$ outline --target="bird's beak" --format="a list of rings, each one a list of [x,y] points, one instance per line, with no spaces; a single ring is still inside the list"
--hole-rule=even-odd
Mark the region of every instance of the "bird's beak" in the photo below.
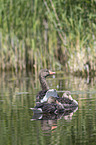
[[[56,73],[49,70],[49,74],[52,75],[56,74]]]

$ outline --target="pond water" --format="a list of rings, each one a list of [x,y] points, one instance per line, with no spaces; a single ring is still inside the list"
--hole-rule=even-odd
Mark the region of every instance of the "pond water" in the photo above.
[[[60,116],[56,116],[52,118],[48,117],[45,120],[43,115],[39,116],[37,116],[37,121],[33,114],[32,110],[28,109],[35,106],[35,100],[37,92],[40,90],[40,85],[37,76],[30,74],[16,75],[4,73],[0,75],[0,140],[2,145],[58,145],[91,145],[89,144],[94,145],[96,144],[96,78],[92,79],[88,78],[87,79],[83,78],[74,77],[70,75],[67,75],[63,73],[57,73],[57,75],[47,79],[50,89],[56,89],[61,97],[62,95],[64,90],[68,90],[71,91],[72,95],[73,98],[78,101],[78,108],[73,112],[68,113],[70,114],[63,114]]]

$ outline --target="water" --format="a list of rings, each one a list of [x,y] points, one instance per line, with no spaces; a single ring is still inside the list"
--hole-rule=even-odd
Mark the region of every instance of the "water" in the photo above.
[[[52,121],[50,116],[46,116],[50,118],[50,120],[46,119],[44,119],[45,116],[41,115],[36,117],[40,119],[38,120],[33,120],[34,116],[33,117],[33,113],[29,108],[35,107],[35,98],[37,93],[40,89],[40,85],[38,80],[35,76],[30,73],[27,75],[25,74],[16,76],[14,75],[5,73],[0,76],[0,140],[2,145],[48,145],[46,144],[55,145],[53,144],[60,145],[90,145],[88,144],[95,145],[96,143],[96,96],[95,98],[96,92],[96,78],[88,80],[90,78],[84,79],[71,76],[67,76],[64,74],[57,74],[57,75],[47,79],[49,85],[51,89],[55,89],[59,91],[59,96],[63,94],[62,90],[70,90],[72,93],[72,97],[77,100],[79,105],[77,109],[73,112],[72,112],[67,115],[55,116],[51,116],[54,118]]]

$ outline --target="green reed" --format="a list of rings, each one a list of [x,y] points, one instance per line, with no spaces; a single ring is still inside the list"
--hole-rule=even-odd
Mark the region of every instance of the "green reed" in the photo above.
[[[95,69],[96,65],[95,61],[96,55],[95,50],[96,52],[96,46],[95,42],[96,32],[95,33],[96,26],[95,21],[96,17],[95,0],[91,2],[87,0],[81,1],[76,0],[76,1],[71,0],[69,1],[66,0],[58,2],[57,0],[53,1],[51,0],[47,0],[37,1],[39,0],[32,1],[18,0],[18,2],[11,0],[6,1],[2,0],[0,3],[0,61],[0,69],[6,71],[11,70],[16,72],[30,69],[36,73],[42,68],[61,69],[62,67],[66,67],[68,71],[70,70],[75,72],[80,71],[84,71],[84,65],[88,60],[91,65],[91,69]]]

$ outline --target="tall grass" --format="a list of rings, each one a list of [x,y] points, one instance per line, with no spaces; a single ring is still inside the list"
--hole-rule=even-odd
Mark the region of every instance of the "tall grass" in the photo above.
[[[5,71],[7,70],[11,70],[16,72],[21,71],[31,69],[36,72],[42,68],[61,69],[61,67],[65,67],[69,70],[74,71],[84,71],[84,64],[89,61],[91,65],[91,69],[95,69],[96,65],[95,61],[96,53],[95,54],[96,48],[96,43],[95,39],[96,35],[96,23],[95,25],[96,17],[96,7],[95,9],[96,2],[95,0],[91,1],[87,0],[76,1],[70,0],[68,1],[66,0],[58,2],[57,0],[54,1],[50,0],[44,0],[40,1],[36,0],[32,1],[28,0],[27,1],[23,0],[18,0],[17,2],[13,0],[6,0],[8,1],[1,0],[0,3],[0,61],[0,69]]]

